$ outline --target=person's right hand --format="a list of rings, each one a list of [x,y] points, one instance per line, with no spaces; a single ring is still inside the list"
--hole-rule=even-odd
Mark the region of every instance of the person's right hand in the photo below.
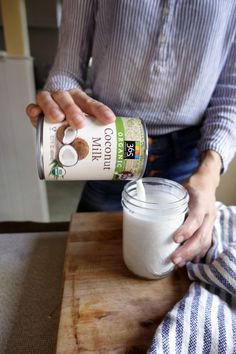
[[[99,121],[104,124],[108,124],[114,122],[116,118],[112,110],[102,103],[90,97],[79,88],[75,88],[68,91],[57,91],[53,92],[43,91],[39,92],[36,97],[36,104],[31,103],[26,108],[26,112],[32,123],[36,128],[38,117],[42,112],[47,120],[48,121],[54,123],[63,121],[65,118],[71,126],[76,129],[82,128],[85,124],[86,114],[93,116]]]

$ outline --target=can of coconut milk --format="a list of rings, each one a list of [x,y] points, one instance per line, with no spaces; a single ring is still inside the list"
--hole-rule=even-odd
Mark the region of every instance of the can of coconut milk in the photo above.
[[[94,117],[86,117],[86,123],[83,128],[76,130],[71,127],[67,122],[57,123],[49,123],[41,117],[38,120],[38,124],[36,132],[36,138],[37,166],[40,179],[55,180],[136,180],[143,176],[147,162],[148,146],[147,131],[144,123],[140,118],[117,117],[114,123],[106,125],[99,123]]]

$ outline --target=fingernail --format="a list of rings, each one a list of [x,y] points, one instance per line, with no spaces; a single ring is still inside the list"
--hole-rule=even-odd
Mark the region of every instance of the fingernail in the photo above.
[[[178,265],[182,263],[183,262],[183,258],[181,257],[175,257],[177,258],[173,258],[175,259],[173,260],[176,265]]]
[[[78,122],[78,120],[75,122],[69,124],[75,129],[80,129],[84,127],[85,125],[85,124],[84,120],[79,120]]]
[[[31,114],[34,116],[38,115],[40,110],[37,108],[33,107],[31,110]]]
[[[63,120],[64,120],[65,116],[65,114],[60,110],[56,108],[54,109],[52,109],[50,113],[50,116],[53,120],[53,118],[60,121]]]
[[[105,118],[108,120],[113,122],[115,119],[115,117],[113,113],[108,111],[107,111],[105,115]]]
[[[77,116],[69,117],[68,116],[68,121],[71,126],[75,129],[79,129],[85,126],[85,117],[81,115],[75,115]]]
[[[179,236],[176,238],[176,242],[181,243],[184,241],[184,237],[183,236]]]
[[[56,110],[55,111],[55,116],[56,114],[59,118],[60,116],[60,119],[64,119],[65,118],[65,114],[60,110],[58,109]]]

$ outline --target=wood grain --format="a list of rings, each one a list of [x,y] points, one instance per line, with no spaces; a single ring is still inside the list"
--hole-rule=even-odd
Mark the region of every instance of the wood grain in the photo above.
[[[67,247],[64,272],[64,286],[56,354],[92,353],[110,353],[115,354],[146,353],[156,329],[167,312],[185,293],[190,283],[184,269],[176,271],[169,276],[160,280],[144,280],[135,276],[125,267],[122,257],[122,213],[99,213],[83,213],[73,215]]]

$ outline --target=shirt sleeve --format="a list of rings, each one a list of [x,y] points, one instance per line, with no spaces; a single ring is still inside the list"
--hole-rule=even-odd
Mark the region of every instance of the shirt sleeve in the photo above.
[[[235,155],[236,147],[236,36],[235,36],[224,66],[216,86],[205,114],[205,117],[202,129],[202,138],[199,144],[200,152],[210,149],[218,152],[221,157],[223,166],[222,172],[226,171],[228,165]]]
[[[50,91],[63,90],[67,90],[79,87],[83,89],[85,84],[88,64],[91,54],[92,43],[94,30],[94,12],[95,8],[93,0],[83,0],[79,1],[69,0],[64,0],[62,10],[62,20],[59,33],[58,47],[54,63],[46,83],[43,89]]]

